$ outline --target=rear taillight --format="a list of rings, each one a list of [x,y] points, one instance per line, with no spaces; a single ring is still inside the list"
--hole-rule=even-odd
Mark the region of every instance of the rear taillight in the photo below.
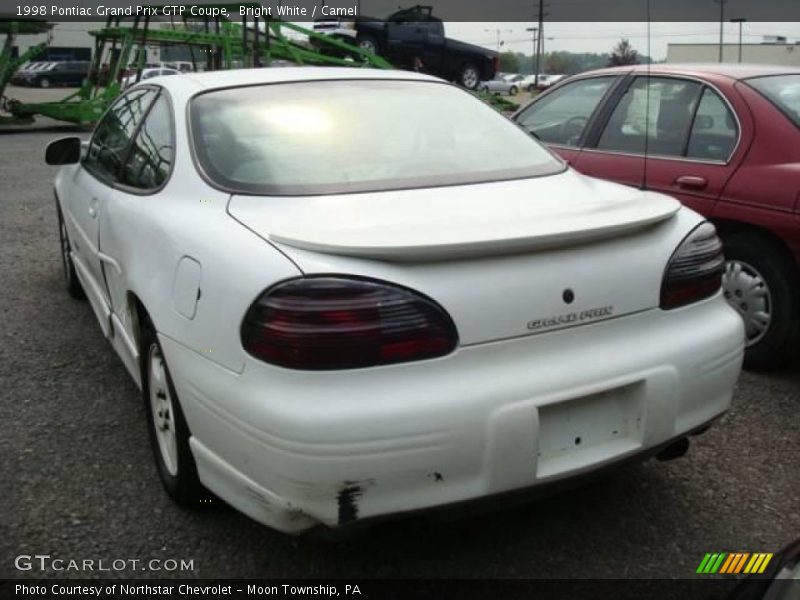
[[[672,309],[704,299],[716,293],[721,288],[721,279],[724,268],[724,258],[722,250],[722,244],[712,223],[704,222],[697,226],[682,242],[673,254],[666,268],[662,284],[660,305],[662,309]]]
[[[294,369],[321,370],[357,368],[426,359],[446,355],[454,350],[458,342],[456,328],[447,313],[435,302],[410,290],[379,281],[335,276],[317,276],[286,281],[265,291],[248,310],[241,329],[243,346],[252,356],[269,363]]]

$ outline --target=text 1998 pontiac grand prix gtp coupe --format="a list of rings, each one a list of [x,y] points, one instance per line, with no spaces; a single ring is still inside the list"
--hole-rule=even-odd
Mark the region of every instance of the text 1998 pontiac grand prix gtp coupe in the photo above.
[[[48,162],[63,165],[55,183],[67,287],[74,296],[85,292],[104,332],[143,392],[158,471],[169,495],[183,503],[197,502],[209,490],[253,518],[287,533],[455,503],[563,480],[679,444],[728,409],[743,355],[744,325],[719,292],[724,259],[714,227],[670,197],[588,178],[571,170],[516,125],[459,88],[421,74],[353,69],[288,68],[219,72],[149,80],[126,91],[100,120],[88,145],[69,137],[48,146]]]

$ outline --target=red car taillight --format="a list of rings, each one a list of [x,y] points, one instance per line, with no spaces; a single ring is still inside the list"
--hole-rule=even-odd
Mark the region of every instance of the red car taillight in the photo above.
[[[681,243],[673,254],[666,268],[662,284],[660,305],[662,309],[671,309],[695,302],[713,295],[720,289],[724,265],[723,246],[712,223],[704,222],[697,226]]]
[[[435,302],[410,290],[379,281],[335,276],[320,276],[289,280],[266,290],[248,310],[241,328],[242,345],[250,355],[269,363],[293,369],[324,370],[358,368],[439,357],[452,352],[458,343],[456,328],[448,314]]]

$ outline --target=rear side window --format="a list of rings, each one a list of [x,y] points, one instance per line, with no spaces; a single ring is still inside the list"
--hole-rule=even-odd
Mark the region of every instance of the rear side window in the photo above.
[[[153,190],[161,186],[167,179],[173,159],[174,149],[174,139],[171,110],[171,106],[165,96],[161,95],[155,102],[147,116],[134,141],[122,172],[121,183],[143,190]]]
[[[569,146],[577,145],[593,113],[613,83],[615,77],[609,76],[581,80],[567,84],[545,96],[517,117],[517,122],[524,128],[546,143]]]
[[[134,132],[140,123],[156,92],[150,89],[144,89],[130,92],[118,100],[109,110],[99,123],[92,138],[87,156],[83,163],[85,167],[98,177],[112,182],[116,182]]]
[[[796,125],[800,127],[800,75],[782,75],[778,76],[768,76],[751,79],[746,82],[773,103]]]
[[[707,160],[726,161],[733,151],[738,137],[738,128],[733,115],[730,110],[717,93],[709,88],[705,88],[694,119],[687,149],[687,157]]]
[[[667,156],[683,156],[694,113],[703,87],[700,83],[683,79],[638,77],[631,85],[619,101],[606,126],[597,145],[598,149],[619,152],[642,154],[647,150],[648,154]]]

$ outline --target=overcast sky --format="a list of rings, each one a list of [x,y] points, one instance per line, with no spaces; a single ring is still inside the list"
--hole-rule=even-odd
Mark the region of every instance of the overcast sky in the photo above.
[[[627,37],[641,54],[647,54],[647,24],[634,22],[571,22],[551,23],[545,22],[545,51],[608,52],[621,37]],[[502,49],[530,54],[532,50],[531,33],[524,30],[528,27],[533,27],[534,23],[486,23],[449,22],[446,26],[448,36],[496,49],[499,29],[499,39],[504,42]],[[677,23],[655,22],[651,24],[651,52],[654,59],[661,60],[666,59],[667,43],[719,43],[719,24],[711,22],[692,23],[682,22]],[[765,35],[782,35],[787,37],[789,42],[800,41],[800,22],[779,23],[757,22],[747,23],[743,23],[743,43],[760,43]],[[729,43],[738,43],[738,24],[724,23],[724,42]]]

